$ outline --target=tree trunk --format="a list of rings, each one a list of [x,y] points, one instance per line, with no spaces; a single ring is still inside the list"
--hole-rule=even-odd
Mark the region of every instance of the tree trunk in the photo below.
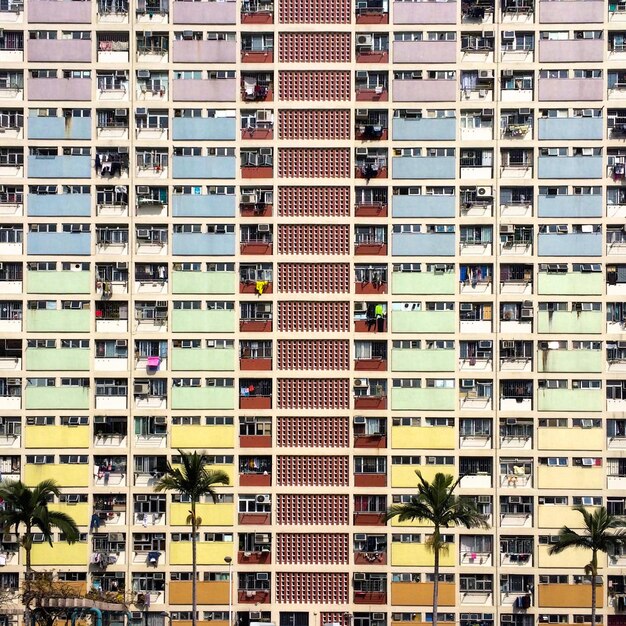
[[[191,512],[192,522],[191,526],[192,532],[191,540],[192,554],[192,626],[196,626],[197,618],[196,614],[197,612],[197,556],[196,533],[196,503],[192,498],[191,507]]]
[[[596,594],[596,584],[598,566],[597,561],[597,551],[593,550],[592,554],[591,569],[592,580],[591,581],[591,614],[592,626],[596,626],[596,615],[597,611]]]
[[[31,556],[32,544],[31,528],[27,526],[23,542],[25,554],[25,576],[23,597],[24,603],[24,622],[26,626],[31,626],[31,614],[30,609],[31,593],[30,595],[32,572],[32,560]]]
[[[441,550],[438,527],[435,527],[434,534],[434,570],[433,593],[433,598],[432,603],[433,607],[432,626],[437,626],[438,622],[438,598],[439,588],[440,550]]]

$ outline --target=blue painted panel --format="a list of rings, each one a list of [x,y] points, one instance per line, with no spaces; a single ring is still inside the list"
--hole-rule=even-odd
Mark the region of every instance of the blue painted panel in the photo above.
[[[91,156],[59,156],[45,157],[30,155],[28,157],[28,176],[32,178],[91,178]]]
[[[236,172],[236,157],[224,156],[173,156],[173,178],[177,179],[184,178],[211,179],[231,179],[235,178]]]
[[[557,196],[538,196],[538,216],[550,218],[567,217],[602,217],[603,209],[602,195],[561,195]]]
[[[81,140],[91,140],[91,128],[92,122],[91,118],[77,117],[29,117],[27,122],[28,126],[28,139],[58,139]]]
[[[452,118],[430,118],[412,119],[394,118],[392,121],[392,140],[454,140],[456,137],[456,119]]]
[[[185,255],[189,256],[204,255],[212,256],[213,255],[232,256],[235,252],[235,237],[234,233],[213,234],[201,233],[173,233],[173,255]]]
[[[455,256],[455,233],[450,233],[426,234],[420,233],[392,233],[392,256]]]
[[[570,257],[581,256],[602,256],[603,239],[602,233],[575,233],[563,234],[541,233],[538,236],[538,256],[566,256]]]
[[[36,217],[43,216],[67,216],[90,217],[91,213],[91,194],[65,194],[47,195],[27,194],[27,215]]]
[[[393,157],[392,162],[392,175],[393,179],[455,179],[455,157]]]
[[[174,140],[232,140],[236,139],[237,126],[235,118],[217,117],[219,118],[173,118],[172,135]]]
[[[411,217],[455,217],[456,196],[426,195],[394,195],[392,198],[392,217],[396,218]]]
[[[91,252],[91,233],[51,233],[31,232],[27,234],[27,254],[40,255],[48,254],[53,255],[89,255]]]
[[[186,195],[176,194],[172,197],[173,217],[234,217],[236,209],[236,195]]]

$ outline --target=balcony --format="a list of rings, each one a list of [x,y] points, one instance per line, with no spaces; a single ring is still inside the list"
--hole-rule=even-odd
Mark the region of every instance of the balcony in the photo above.
[[[554,78],[540,78],[538,82],[538,98],[540,102],[560,102],[565,101],[582,102],[603,100],[604,96],[604,88],[603,79],[575,78],[560,79]]]
[[[565,256],[569,257],[580,256],[601,256],[603,246],[602,233],[596,233],[539,233],[537,237],[538,251],[538,256]]]
[[[237,91],[237,82],[235,78],[213,79],[199,79],[197,80],[177,78],[173,80],[173,88],[172,97],[175,102],[235,102]],[[197,6],[201,3],[195,3],[177,2],[177,4],[189,4],[189,6]]]
[[[603,161],[601,156],[579,156],[563,157],[541,156],[538,159],[538,178],[543,179],[595,179],[604,177],[604,170]]]
[[[454,218],[456,214],[456,200],[454,196],[436,195],[392,195],[392,217],[397,218],[410,218],[431,217],[440,218],[447,217]]]
[[[236,175],[236,158],[229,156],[173,156],[172,161],[172,177],[175,179],[187,179],[191,178],[200,179],[234,179]]]
[[[403,79],[394,79],[392,84],[393,86],[393,97],[396,102],[455,102],[457,93],[457,82],[454,80],[441,80],[415,79],[411,80]],[[445,3],[434,3],[438,9]],[[416,3],[424,5],[427,3]]]
[[[232,0],[228,0],[225,2],[214,1],[202,2],[194,2],[174,1],[172,5],[172,20],[173,24],[205,25],[222,24],[233,25],[237,23],[237,3]]]
[[[605,18],[605,4],[600,0],[563,0],[556,2],[549,0],[539,0],[539,23],[544,24],[562,24],[564,15],[567,15],[567,23],[576,24],[583,24],[602,23]]]
[[[195,141],[204,140],[212,141],[223,140],[234,140],[236,137],[236,120],[234,116],[232,117],[174,117],[172,124],[172,134],[173,140],[191,140]],[[222,4],[219,1],[214,4]]]
[[[422,118],[413,119],[409,118],[394,118],[392,124],[392,138],[394,141],[405,140],[448,140],[453,141],[456,137],[456,118]]]
[[[455,157],[425,157],[421,156],[405,157],[392,157],[392,174],[394,179],[424,179],[428,180],[443,179],[456,179],[456,170]]]
[[[453,41],[435,41],[424,40],[420,41],[393,41],[393,63],[423,64],[456,63],[457,42]],[[443,6],[448,3],[442,3]]]
[[[92,173],[91,164],[91,158],[88,156],[73,155],[69,156],[64,155],[50,156],[28,155],[28,176],[32,178],[91,178]]]
[[[184,256],[231,256],[235,254],[235,237],[234,233],[173,233],[172,238],[173,254]]]
[[[74,117],[70,115],[66,115],[62,117],[28,117],[28,139],[56,139],[87,140],[91,140],[91,117]],[[47,0],[51,2],[55,0]]]
[[[28,43],[27,54],[28,62],[81,63],[91,63],[92,59],[92,44],[91,40],[77,39],[29,39]]]
[[[601,118],[583,117],[576,117],[572,118],[540,118],[538,121],[538,140],[598,140],[603,138],[603,122]],[[580,4],[593,3],[596,0],[583,0]],[[565,2],[577,2],[577,0],[555,0]]]
[[[457,17],[457,3],[453,1],[441,2],[401,2],[397,0],[393,2],[393,23],[398,25],[411,24],[419,25],[426,24],[455,24]]]
[[[601,218],[603,213],[603,206],[602,195],[539,195],[537,205],[538,217],[558,218],[563,217],[583,218],[588,217]]]
[[[202,40],[177,40],[173,42],[172,58],[173,62],[184,63],[213,63],[228,64],[235,63],[237,59],[237,43],[234,41]],[[175,4],[184,4],[179,2]],[[196,3],[201,5],[205,3]]]

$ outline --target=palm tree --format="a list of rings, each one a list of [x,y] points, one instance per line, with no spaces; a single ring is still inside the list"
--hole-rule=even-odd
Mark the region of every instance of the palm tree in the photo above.
[[[454,491],[459,483],[461,476],[455,481],[453,476],[438,472],[430,483],[422,475],[418,469],[416,473],[419,480],[417,493],[407,504],[391,506],[386,515],[387,520],[397,517],[399,521],[415,521],[433,524],[433,532],[428,540],[428,544],[434,555],[434,575],[432,608],[433,606],[432,625],[437,626],[440,559],[441,553],[448,548],[441,534],[443,529],[461,525],[467,528],[487,528],[488,524],[485,517],[478,512],[473,501],[466,498],[455,496]]]
[[[155,486],[155,491],[172,491],[188,497],[191,503],[191,507],[187,521],[191,528],[192,564],[192,626],[196,626],[197,598],[197,543],[196,532],[202,523],[202,519],[196,515],[196,505],[203,496],[211,496],[213,503],[217,502],[216,485],[229,485],[229,477],[224,471],[206,469],[209,464],[207,454],[195,452],[191,453],[178,449],[181,459],[181,466],[174,467],[168,462],[166,470]]]
[[[33,543],[33,533],[35,529],[44,536],[45,540],[52,546],[52,532],[54,528],[60,530],[68,544],[75,543],[79,537],[79,530],[74,520],[68,515],[62,512],[49,510],[48,506],[53,497],[57,497],[61,494],[57,483],[53,480],[44,480],[31,489],[20,481],[12,481],[0,482],[0,498],[4,501],[5,507],[0,513],[0,528],[7,533],[14,532],[25,552],[25,563],[26,567],[25,588],[23,599],[27,613],[31,602],[30,585],[32,577],[31,554]]]
[[[591,614],[592,624],[596,623],[597,604],[596,599],[596,594],[598,570],[598,552],[609,553],[624,542],[624,528],[626,528],[626,520],[617,517],[609,513],[605,507],[600,507],[591,512],[581,505],[572,508],[583,516],[583,534],[579,533],[566,526],[562,527],[558,535],[558,542],[552,545],[549,550],[550,555],[559,554],[570,548],[591,550],[591,562],[585,566],[585,573],[591,577]]]

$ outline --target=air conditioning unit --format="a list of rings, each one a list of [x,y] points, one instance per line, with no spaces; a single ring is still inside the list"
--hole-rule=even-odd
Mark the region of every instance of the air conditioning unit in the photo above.
[[[255,534],[254,537],[254,543],[257,544],[264,544],[269,543],[270,539],[270,535],[268,534],[262,533],[264,534]]]
[[[487,109],[482,109],[481,114],[482,117],[493,117],[494,115],[494,109],[490,108],[485,108]]]
[[[356,42],[357,46],[361,46],[365,47],[373,45],[373,34],[361,33],[356,36]]]
[[[471,303],[461,303],[460,306],[460,311],[469,312],[473,311],[475,306]]]
[[[259,611],[250,611],[249,614],[249,618],[251,621],[254,620],[260,620],[261,618],[262,613]]]
[[[355,152],[356,156],[367,156],[368,154],[368,148],[364,148],[360,147],[362,148],[356,148]]]
[[[271,225],[267,224],[259,224],[257,227],[258,232],[270,232],[271,230]]]
[[[16,534],[12,533],[6,533],[2,535],[2,542],[5,543],[16,543],[18,542],[18,538]]]
[[[481,187],[477,187],[477,195],[481,197],[490,197],[493,195],[493,191],[492,187],[488,186],[479,186]]]
[[[133,611],[130,613],[131,617],[131,621],[143,621],[143,612],[139,611]],[[139,598],[139,596],[143,596],[143,594],[138,594],[137,598]],[[145,598],[144,596],[144,600],[145,602]]]
[[[509,499],[509,503],[514,504],[521,504],[522,500],[521,496],[510,496]]]
[[[268,494],[261,494],[256,496],[256,503],[259,504],[271,504],[271,496]]]
[[[354,575],[353,579],[356,581],[364,581],[366,580],[366,576],[365,573],[364,573],[356,572],[358,573],[354,573]]]
[[[128,146],[121,146],[119,147],[118,148],[118,154],[127,154],[129,153],[129,149]]]
[[[533,309],[523,308],[521,310],[521,318],[527,319],[533,317]]]
[[[268,581],[269,579],[269,573],[266,572],[256,573],[256,580],[261,581]]]
[[[354,379],[353,383],[353,387],[356,388],[365,388],[369,387],[369,380],[367,379]]]
[[[255,204],[259,201],[258,200],[257,194],[242,194],[241,198],[241,202],[244,204]]]
[[[366,418],[363,416],[355,416],[353,421],[355,425],[356,424],[365,424],[366,422]]]
[[[270,110],[259,110],[256,114],[256,118],[257,122],[271,122],[273,117],[273,112]]]
[[[128,268],[128,262],[116,262],[115,265],[116,269],[121,270],[127,270]]]
[[[515,230],[515,229],[514,225],[509,225],[503,224],[501,225],[500,226],[500,233],[503,234],[514,234]]]
[[[139,395],[145,395],[149,393],[150,387],[149,383],[135,383],[134,386],[134,394]]]
[[[519,115],[527,116],[531,114],[531,109],[529,108],[521,108],[523,109],[519,109]]]
[[[380,621],[385,619],[385,613],[377,612],[372,614],[372,619]]]
[[[155,424],[159,425],[163,425],[167,424],[167,417],[165,416],[155,416],[154,421]]]
[[[517,425],[517,419],[515,418],[506,418],[506,425]]]
[[[150,71],[148,70],[138,70],[137,73],[137,77],[140,78],[149,78],[150,76]]]
[[[359,119],[368,118],[369,114],[367,109],[356,109],[355,114],[356,119]]]
[[[368,73],[367,71],[359,70],[355,72],[355,78],[358,80],[366,80],[368,77]]]
[[[147,195],[151,192],[149,186],[144,185],[141,185],[136,187],[137,196],[138,195]]]
[[[489,340],[478,341],[478,347],[481,349],[490,349],[492,346],[492,342],[493,341]]]
[[[115,346],[117,347],[124,348],[128,346],[128,340],[124,339],[119,339],[115,341]]]
[[[511,348],[514,348],[515,344],[515,342],[510,340],[506,340],[501,342],[501,347],[505,349]]]
[[[481,496],[477,496],[477,503],[484,504],[490,504],[491,502],[491,498],[492,497],[483,495]]]
[[[493,70],[479,70],[479,79],[488,79],[493,78]]]
[[[143,107],[139,107],[141,108],[137,108],[135,113],[137,117],[138,116],[146,116],[147,114],[147,108]]]
[[[125,538],[123,533],[110,533],[109,536],[109,541],[114,542],[120,542],[124,541]]]
[[[363,541],[367,540],[367,534],[363,533],[356,533],[354,536],[354,540],[357,541]]]
[[[8,386],[17,386],[21,385],[21,379],[19,378],[8,378],[7,381],[6,380]]]
[[[461,379],[460,387],[463,389],[474,388],[475,386],[475,380],[473,379]]]
[[[96,416],[94,416],[94,424],[102,424],[106,423],[106,416],[98,415]]]
[[[128,115],[128,110],[126,109],[115,109],[114,113],[115,117],[127,117]]]
[[[513,70],[507,69],[509,70],[503,70],[502,74],[504,78],[505,77],[512,77],[514,73]]]
[[[362,313],[367,311],[367,303],[362,301],[358,302],[355,302],[354,307],[355,314],[356,313]]]

